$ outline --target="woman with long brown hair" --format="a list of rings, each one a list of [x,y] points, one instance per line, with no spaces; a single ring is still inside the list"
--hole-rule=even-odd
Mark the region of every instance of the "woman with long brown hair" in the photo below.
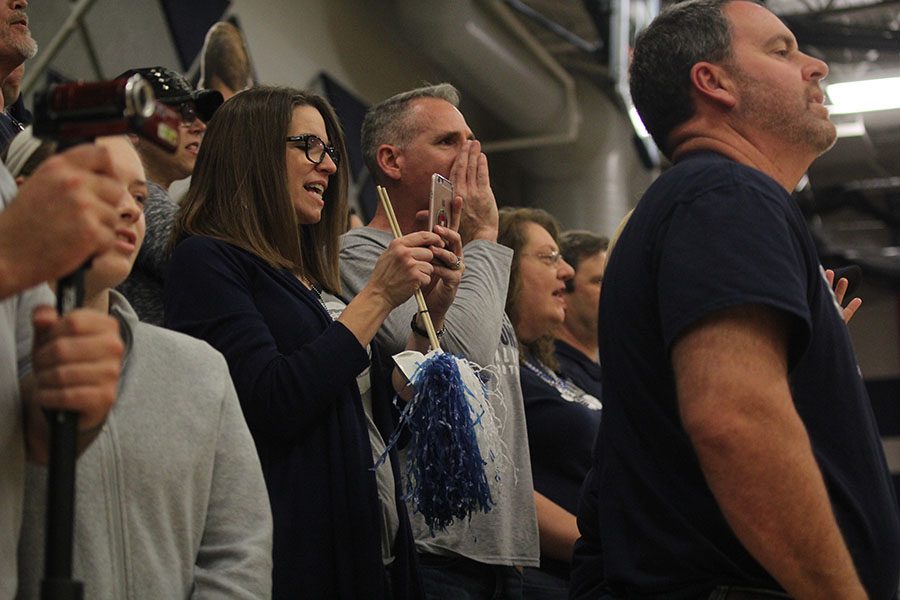
[[[437,285],[430,308],[439,328],[462,272],[451,268],[462,251],[459,235],[446,229],[413,233],[394,241],[381,257],[367,285],[347,306],[341,301],[338,274],[338,237],[345,225],[348,172],[343,134],[334,112],[323,98],[287,88],[258,87],[238,94],[222,106],[210,122],[189,190],[176,224],[173,254],[166,294],[166,325],[206,340],[225,355],[261,459],[274,517],[274,594],[276,598],[403,598],[419,596],[412,543],[403,502],[398,501],[399,477],[393,458],[375,469],[373,465],[391,431],[391,387],[379,380],[367,350],[386,315],[421,287]],[[411,334],[408,348],[426,351],[425,341]]]

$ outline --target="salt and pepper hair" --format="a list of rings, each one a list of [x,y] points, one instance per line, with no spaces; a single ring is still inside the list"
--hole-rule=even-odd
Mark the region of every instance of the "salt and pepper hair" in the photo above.
[[[523,285],[519,270],[522,250],[529,242],[526,226],[531,222],[545,229],[556,243],[559,237],[560,227],[558,221],[547,211],[537,208],[504,207],[499,210],[499,222],[497,242],[512,249],[514,253],[510,269],[510,275],[505,310],[514,326],[519,322],[520,317],[519,296]],[[530,357],[536,359],[552,370],[558,369],[558,362],[555,356],[554,343],[552,333],[532,341],[526,342],[520,339],[519,344],[524,350],[520,355],[520,360]]]
[[[377,149],[385,143],[403,148],[418,133],[420,125],[412,117],[410,112],[411,104],[416,100],[424,98],[433,98],[446,101],[455,107],[459,107],[460,97],[458,90],[448,82],[418,88],[395,95],[370,108],[367,112],[361,129],[361,143],[364,161],[377,184],[383,182],[382,174],[377,162]]]
[[[637,36],[630,71],[630,89],[633,102],[645,126],[662,152],[670,159],[673,148],[669,147],[669,136],[676,127],[692,117],[695,109],[691,97],[691,68],[699,62],[724,63],[732,57],[731,45],[732,37],[729,22],[723,11],[724,6],[733,0],[690,0],[666,7],[646,29]]]
[[[290,88],[261,86],[239,93],[221,106],[209,124],[199,152],[190,187],[177,217],[173,234],[173,244],[190,235],[204,235],[225,241],[253,253],[274,268],[286,268],[333,292],[340,291],[338,264],[339,236],[344,231],[348,212],[346,200],[349,176],[344,135],[335,112],[325,99],[317,95]],[[320,113],[324,121],[328,140],[342,157],[325,193],[321,221],[311,224],[299,224],[287,184],[286,143],[295,107],[311,106]]]

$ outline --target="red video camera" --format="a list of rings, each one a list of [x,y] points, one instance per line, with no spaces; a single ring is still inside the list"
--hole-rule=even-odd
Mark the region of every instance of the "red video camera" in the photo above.
[[[139,135],[170,152],[175,152],[178,146],[180,117],[177,112],[156,101],[151,86],[138,74],[126,78],[97,82],[79,82],[54,85],[43,93],[36,95],[35,102],[33,131],[36,137],[56,141],[65,146],[91,141],[97,137],[132,133]]]

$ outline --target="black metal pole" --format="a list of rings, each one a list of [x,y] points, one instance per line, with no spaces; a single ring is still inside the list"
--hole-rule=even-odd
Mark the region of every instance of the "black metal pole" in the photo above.
[[[72,578],[72,557],[75,511],[75,486],[78,430],[77,426],[78,414],[70,411],[47,411],[50,433],[50,447],[47,486],[45,556],[45,577],[42,582],[41,600],[83,600],[83,585]],[[57,310],[61,316],[84,304],[84,273],[86,266],[57,281]]]
[[[35,112],[34,133],[36,137],[58,141],[57,152],[104,135],[116,135],[127,131],[141,135],[170,152],[177,150],[179,116],[156,102],[150,85],[138,74],[125,80],[119,79],[103,82],[66,84],[51,87],[46,93],[36,95],[34,105]],[[41,600],[81,600],[83,593],[82,583],[72,580],[72,555],[75,513],[75,484],[78,432],[78,414],[70,411],[49,411],[50,451],[48,468],[45,555],[45,575],[41,589]],[[61,316],[84,304],[84,273],[90,266],[90,258],[82,267],[57,282],[57,310]],[[85,5],[94,0],[79,0]]]
[[[81,600],[83,596],[83,585],[72,578],[72,558],[75,492],[75,463],[77,451],[77,414],[69,411],[53,411],[48,414],[51,435],[49,460],[45,555],[45,577],[42,582],[41,595],[42,600]]]

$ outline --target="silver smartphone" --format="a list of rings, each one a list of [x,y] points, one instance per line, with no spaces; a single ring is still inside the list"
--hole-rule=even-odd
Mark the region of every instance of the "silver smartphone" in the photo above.
[[[435,225],[440,225],[444,227],[449,227],[450,208],[453,195],[453,185],[448,179],[435,172],[432,176],[430,201],[429,212],[429,231],[433,231]]]

